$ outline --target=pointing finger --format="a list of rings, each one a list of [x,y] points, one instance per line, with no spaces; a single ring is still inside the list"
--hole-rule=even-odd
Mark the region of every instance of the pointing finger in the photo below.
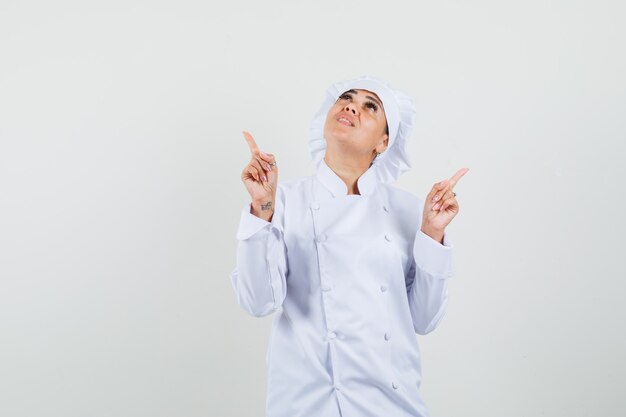
[[[449,181],[450,185],[450,188],[453,188],[463,175],[468,171],[469,171],[469,168],[461,168],[451,177]]]
[[[247,142],[251,152],[253,155],[258,152],[258,147],[254,139],[250,133],[246,131],[242,131],[244,137]]]

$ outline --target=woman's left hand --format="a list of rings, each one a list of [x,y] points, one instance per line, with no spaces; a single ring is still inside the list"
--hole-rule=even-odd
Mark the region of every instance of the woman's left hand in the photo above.
[[[453,189],[459,180],[470,168],[461,168],[451,178],[439,182],[435,184],[426,199],[423,214],[421,230],[437,241],[442,242],[444,231],[446,227],[456,215],[460,209],[454,193]]]

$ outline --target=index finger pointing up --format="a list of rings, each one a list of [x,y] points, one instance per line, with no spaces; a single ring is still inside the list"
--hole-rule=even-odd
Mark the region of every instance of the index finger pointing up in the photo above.
[[[257,145],[254,139],[250,133],[246,131],[242,131],[243,135],[247,142],[251,152],[253,155],[259,150]]]
[[[470,168],[461,168],[450,178],[449,183],[451,189],[453,188],[460,179],[469,169]]]

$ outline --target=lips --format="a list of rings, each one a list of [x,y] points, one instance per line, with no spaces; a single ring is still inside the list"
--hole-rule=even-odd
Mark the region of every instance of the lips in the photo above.
[[[355,125],[354,123],[354,119],[349,114],[345,113],[341,113],[335,118],[338,122],[347,126],[354,127]]]

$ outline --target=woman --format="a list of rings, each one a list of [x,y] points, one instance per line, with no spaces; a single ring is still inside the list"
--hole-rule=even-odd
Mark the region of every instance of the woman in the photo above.
[[[425,335],[435,329],[446,311],[448,279],[453,275],[450,243],[444,230],[460,209],[452,189],[468,169],[461,169],[451,178],[435,184],[424,202],[412,194],[389,185],[411,166],[405,147],[415,116],[413,100],[373,76],[333,84],[327,91],[326,98],[311,124],[309,146],[318,171],[312,176],[279,183],[275,156],[261,151],[250,134],[243,132],[253,155],[241,175],[252,201],[243,208],[237,235],[238,243],[236,267],[230,275],[239,305],[253,316],[261,317],[276,311],[266,358],[268,368],[267,417],[334,417],[429,416],[420,394],[420,355],[415,333]]]

